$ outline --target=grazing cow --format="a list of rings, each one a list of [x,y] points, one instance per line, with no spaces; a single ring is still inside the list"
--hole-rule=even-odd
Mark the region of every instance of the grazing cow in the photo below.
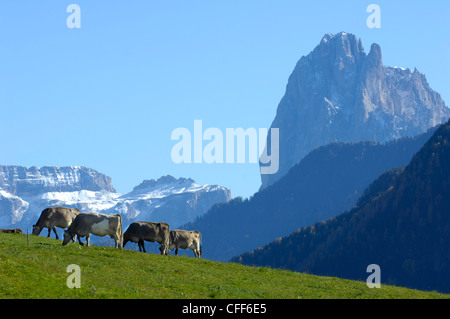
[[[20,229],[0,229],[0,232],[3,233],[12,233],[23,234],[22,230]]]
[[[106,215],[95,213],[84,213],[78,215],[64,233],[63,245],[66,245],[74,236],[78,236],[78,240],[81,246],[83,244],[80,237],[86,237],[87,246],[89,246],[90,233],[102,237],[108,235],[115,240],[115,248],[123,248],[122,216],[117,214],[113,215]]]
[[[33,227],[32,235],[39,235],[43,228],[46,227],[48,228],[48,236],[49,238],[52,230],[53,230],[56,236],[56,239],[59,239],[55,227],[63,228],[64,229],[70,226],[76,216],[80,214],[79,210],[75,208],[57,207],[50,207],[43,210],[37,222]]]
[[[158,223],[142,221],[137,222],[133,222],[124,233],[124,247],[128,241],[138,243],[139,251],[146,252],[144,245],[144,241],[157,242],[161,244],[160,250],[161,254],[167,255],[169,250],[169,225],[166,223]]]
[[[170,230],[170,241],[169,250],[175,249],[175,255],[178,255],[178,248],[186,249],[192,249],[196,258],[200,258],[200,255],[202,255],[201,234],[199,231],[174,230],[173,230]]]

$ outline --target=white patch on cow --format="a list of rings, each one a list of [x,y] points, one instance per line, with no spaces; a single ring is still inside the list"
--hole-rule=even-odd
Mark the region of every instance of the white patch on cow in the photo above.
[[[104,220],[98,223],[96,223],[92,224],[91,230],[94,235],[100,236],[104,236],[109,234],[109,223],[108,219],[104,219]]]

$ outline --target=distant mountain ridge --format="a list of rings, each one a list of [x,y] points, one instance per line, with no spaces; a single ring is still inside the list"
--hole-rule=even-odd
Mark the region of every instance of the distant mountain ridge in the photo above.
[[[81,212],[95,212],[109,214],[118,213],[123,216],[123,222],[125,226],[137,219],[142,220],[167,222],[173,226],[177,226],[188,222],[203,214],[214,204],[231,200],[231,192],[227,188],[217,185],[199,185],[193,180],[189,178],[175,178],[169,175],[163,176],[157,180],[145,180],[130,192],[125,194],[118,194],[112,185],[111,178],[93,169],[75,166],[65,167],[36,167],[4,166],[0,165],[0,228],[31,227],[36,221],[43,209],[53,206],[63,206],[79,208]]]
[[[406,165],[437,128],[434,128],[414,138],[404,138],[384,144],[373,142],[343,143],[333,143],[316,149],[309,154],[276,183],[256,193],[249,199],[236,198],[229,202],[215,205],[205,214],[181,228],[200,230],[202,234],[204,257],[215,260],[227,261],[234,256],[268,243],[278,237],[286,236],[300,227],[311,225],[318,221],[333,217],[345,210],[354,207],[365,188],[380,175],[393,167],[400,167]]]
[[[157,180],[145,180],[139,185],[134,188],[131,192],[124,194],[117,198],[117,204],[104,211],[109,214],[114,213],[120,213],[124,218],[124,224],[126,224],[137,219],[144,220],[166,222],[173,227],[181,225],[193,220],[207,212],[214,204],[231,201],[231,192],[227,188],[217,185],[199,185],[193,179],[187,178],[181,178],[177,179],[169,175],[161,177]]]
[[[438,129],[404,169],[390,171],[379,177],[366,191],[355,208],[325,222],[302,228],[283,238],[233,259],[244,264],[277,267],[319,275],[336,276],[343,278],[363,280],[367,278],[366,267],[374,263],[380,266],[382,283],[391,284],[426,290],[437,290],[441,292],[450,292],[450,216],[450,120]]]
[[[428,129],[444,122],[450,117],[450,111],[439,94],[431,89],[424,75],[416,70],[384,66],[382,60],[381,47],[377,44],[372,44],[369,54],[365,53],[361,40],[352,34],[341,32],[337,34],[326,34],[316,48],[309,55],[301,57],[289,78],[285,94],[279,103],[276,115],[272,123],[271,128],[279,128],[280,139],[279,144],[279,172],[271,175],[261,175],[262,189],[278,180],[311,151],[316,148],[334,142],[348,142],[371,141],[384,142],[403,137],[412,137],[424,132]],[[265,146],[270,148],[270,138]]]
[[[132,189],[134,190],[132,191],[137,191],[146,189],[151,188],[157,188],[158,186],[165,185],[176,182],[179,183],[186,183],[190,184],[195,183],[195,181],[189,178],[182,178],[176,179],[175,177],[168,175],[164,176],[163,176],[156,180],[154,179],[149,180],[145,180],[140,184]]]
[[[99,191],[103,190],[109,192],[115,193],[116,191],[112,185],[111,178],[92,169],[80,166],[56,167],[57,166],[31,167],[26,167],[10,165],[0,165],[0,188],[11,194],[19,196],[30,196],[46,192],[60,192],[86,190],[93,191]]]

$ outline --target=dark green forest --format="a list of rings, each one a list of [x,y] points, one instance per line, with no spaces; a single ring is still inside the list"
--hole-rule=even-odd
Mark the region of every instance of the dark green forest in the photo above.
[[[261,265],[288,269],[320,275],[335,276],[352,279],[364,280],[367,278],[366,267],[370,264],[378,264],[381,269],[381,280],[385,283],[426,290],[436,290],[450,293],[450,129],[450,121],[438,129],[404,169],[395,169],[384,174],[368,187],[354,208],[326,221],[302,228],[288,236],[237,257],[232,260],[249,265]]]
[[[266,244],[279,237],[286,236],[299,228],[311,225],[322,220],[326,220],[354,207],[368,185],[383,173],[391,168],[405,166],[431,136],[435,129],[432,130],[415,138],[404,138],[385,144],[370,142],[348,143],[334,143],[314,150],[290,170],[284,177],[274,184],[256,193],[248,199],[237,198],[228,203],[216,205],[200,218],[181,228],[200,230],[203,235],[203,250],[205,258],[227,262],[232,257]]]

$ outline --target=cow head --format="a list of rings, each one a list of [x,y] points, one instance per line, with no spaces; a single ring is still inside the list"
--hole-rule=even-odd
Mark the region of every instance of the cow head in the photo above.
[[[33,225],[33,229],[32,234],[38,236],[42,230],[44,228],[37,225]]]
[[[175,244],[170,241],[169,245],[166,247],[168,252],[169,252],[175,249]]]
[[[168,255],[169,251],[168,246],[163,244],[164,245],[161,245],[159,249],[161,253],[161,255]]]
[[[62,245],[66,245],[74,236],[70,234],[69,230],[67,229],[65,230],[64,231],[64,237]]]

